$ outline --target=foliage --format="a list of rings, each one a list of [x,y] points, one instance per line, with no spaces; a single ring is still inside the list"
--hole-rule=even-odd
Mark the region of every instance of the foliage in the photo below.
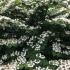
[[[1,7],[0,14],[0,47],[0,60],[2,60],[2,65],[10,63],[13,61],[18,63],[16,64],[19,68],[19,70],[32,70],[41,67],[43,68],[44,66],[45,68],[49,67],[49,69],[53,69],[54,70],[58,68],[58,66],[52,64],[51,66],[48,61],[53,60],[66,59],[70,59],[69,52],[70,51],[68,47],[70,46],[70,27],[69,14],[70,10],[63,2],[65,1],[59,0],[60,1],[54,0],[45,1],[41,0],[26,0],[28,1],[22,0],[8,0],[8,4],[4,1],[0,1],[0,9]],[[32,66],[32,67],[28,65],[31,64]],[[4,6],[1,5],[4,4]]]

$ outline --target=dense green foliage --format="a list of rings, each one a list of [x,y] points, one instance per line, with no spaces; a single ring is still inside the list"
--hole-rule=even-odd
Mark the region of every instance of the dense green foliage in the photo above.
[[[68,21],[69,17],[69,15],[64,17],[64,15],[70,12],[70,11],[62,2],[64,1],[54,1],[50,0],[45,2],[44,1],[34,0],[26,1],[18,0],[14,0],[13,4],[11,5],[3,11],[2,7],[0,13],[1,18],[0,16],[0,60],[2,60],[2,63],[0,64],[7,64],[12,62],[13,61],[17,61],[19,69],[17,68],[19,70],[31,70],[35,69],[36,70],[36,66],[37,67],[41,66],[42,68],[45,67],[46,69],[47,65],[49,68],[54,70],[58,68],[59,67],[52,64],[49,64],[49,61],[52,60],[57,60],[61,59],[65,60],[66,59],[70,59],[70,53],[69,55],[70,47],[70,25]],[[36,64],[33,65],[33,67],[29,67],[28,64],[32,61]],[[61,18],[64,18],[68,20],[66,21],[65,21]],[[40,61],[39,63],[35,63],[34,61],[36,60],[37,62]],[[25,57],[26,61],[24,62],[23,63]],[[6,57],[6,58],[4,57],[5,55]],[[18,57],[19,59],[19,60],[17,59]],[[55,20],[56,19],[58,20]],[[20,59],[21,58],[23,59]]]

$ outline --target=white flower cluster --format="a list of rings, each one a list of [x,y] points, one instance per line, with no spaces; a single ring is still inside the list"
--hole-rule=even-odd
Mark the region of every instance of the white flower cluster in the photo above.
[[[61,50],[60,43],[57,43],[57,42],[53,44],[52,43],[53,51],[57,52],[61,52]]]
[[[37,69],[35,70],[53,70],[51,69],[47,66],[46,68],[39,66],[35,68]]]
[[[6,10],[12,5],[14,4],[15,0],[3,0],[5,1],[0,1],[1,4],[4,4],[4,6],[1,6],[0,14],[1,13],[2,13]]]
[[[41,44],[44,44],[42,43],[46,40],[44,39],[49,37],[49,34],[53,33],[50,31],[45,32],[45,31],[40,35],[40,39],[39,37],[38,43],[36,43],[35,47],[36,45],[35,50],[40,50]]]
[[[45,56],[40,53],[38,53],[37,52],[36,57],[39,57],[41,59],[45,59]]]

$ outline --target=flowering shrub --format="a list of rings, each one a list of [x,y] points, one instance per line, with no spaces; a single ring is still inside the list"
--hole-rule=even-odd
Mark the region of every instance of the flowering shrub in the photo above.
[[[60,62],[60,59],[65,60],[70,59],[70,19],[69,21],[70,15],[70,9],[69,5],[70,1],[68,0],[65,1],[65,0],[31,0],[6,0],[2,1],[2,0],[0,2],[0,64],[1,68],[9,67],[7,68],[10,70],[12,70],[8,68],[10,67],[11,69],[12,66],[13,70],[17,69],[16,70],[50,70],[54,70],[58,69],[60,67],[58,63],[59,60]],[[58,60],[56,62],[56,64],[54,64],[54,60]],[[10,66],[11,64],[11,67]]]

